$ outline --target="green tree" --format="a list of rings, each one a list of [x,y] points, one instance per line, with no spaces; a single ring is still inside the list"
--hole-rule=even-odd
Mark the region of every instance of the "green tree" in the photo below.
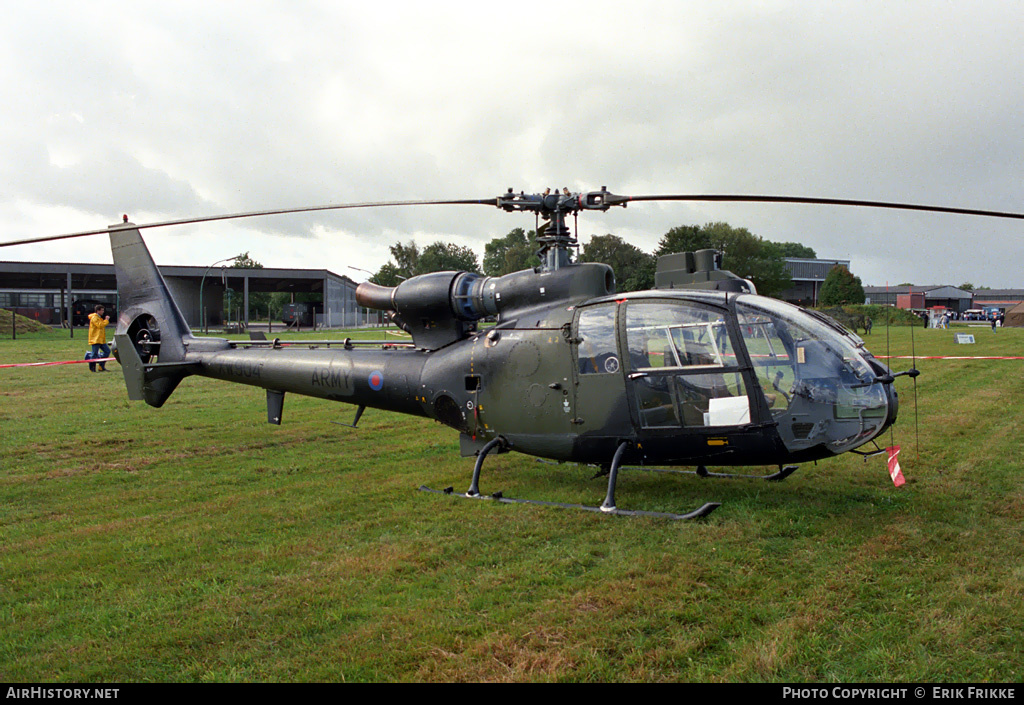
[[[397,266],[393,262],[388,261],[371,277],[370,281],[378,285],[392,287],[397,286],[401,281],[407,277],[401,274]]]
[[[476,254],[470,248],[440,241],[436,241],[421,251],[413,240],[406,244],[399,242],[389,247],[394,261],[386,262],[370,280],[384,286],[395,286],[403,280],[418,275],[436,271],[467,271],[479,273],[480,269]]]
[[[286,304],[291,302],[291,294],[288,292],[272,292],[270,296],[269,308],[271,313],[271,321],[280,321],[283,313],[283,309]]]
[[[423,274],[436,271],[465,271],[479,273],[480,269],[477,257],[471,248],[438,241],[426,247],[419,256],[416,267],[416,274]]]
[[[831,269],[821,287],[819,299],[820,304],[824,306],[834,306],[848,304],[863,304],[865,300],[865,294],[860,278],[853,275],[845,266],[837,265]]]
[[[661,239],[655,253],[655,257],[682,252],[693,252],[703,249],[712,249],[716,246],[712,242],[709,234],[704,228],[694,225],[678,226],[669,230]]]
[[[503,237],[493,239],[486,244],[483,265],[483,273],[492,276],[500,276],[510,273],[540,266],[540,260],[535,254],[538,248],[535,231],[526,232],[521,228],[515,228]]]
[[[410,241],[408,245],[398,242],[389,247],[394,261],[394,266],[396,274],[403,278],[409,278],[419,273],[417,270],[420,252],[418,247],[414,241]]]
[[[958,288],[967,291],[974,291],[975,287],[972,283],[966,282],[961,284],[960,284]]]
[[[789,257],[793,258],[816,259],[817,257],[815,250],[803,244],[794,242],[789,242],[777,243],[768,241],[764,241],[765,246],[775,251],[780,256],[784,258]]]
[[[723,221],[698,226],[679,226],[668,231],[662,238],[656,251],[657,256],[679,252],[713,249],[723,253],[722,268],[742,277],[753,281],[759,293],[768,296],[776,295],[793,285],[783,258],[782,247],[752,234],[745,228],[734,228]]]
[[[754,283],[759,293],[766,296],[776,296],[792,286],[792,278],[783,258],[773,253],[770,248],[762,247],[750,253],[742,267],[747,273],[746,277]],[[733,268],[735,260],[724,258],[724,268],[736,272]]]
[[[581,262],[600,262],[610,265],[615,273],[616,289],[621,292],[644,290],[653,288],[656,258],[633,245],[612,234],[594,237],[583,247],[579,260]]]
[[[235,257],[235,258],[230,266],[237,268],[248,268],[261,269],[265,267],[262,264],[250,257],[249,252],[247,251]]]

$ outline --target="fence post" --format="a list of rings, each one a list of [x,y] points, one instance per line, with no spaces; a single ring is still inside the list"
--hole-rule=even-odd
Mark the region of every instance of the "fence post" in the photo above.
[[[74,335],[74,307],[72,283],[72,277],[70,267],[67,272],[67,277],[66,279],[68,296],[69,330],[69,339],[73,339]]]

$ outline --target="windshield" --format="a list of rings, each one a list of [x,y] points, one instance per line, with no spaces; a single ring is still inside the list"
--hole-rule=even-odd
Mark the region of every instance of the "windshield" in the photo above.
[[[794,450],[824,443],[837,452],[855,447],[867,441],[883,428],[888,411],[887,397],[866,359],[861,340],[825,317],[776,300],[761,297],[741,296],[737,302],[738,323],[754,368],[754,373],[787,447]]]

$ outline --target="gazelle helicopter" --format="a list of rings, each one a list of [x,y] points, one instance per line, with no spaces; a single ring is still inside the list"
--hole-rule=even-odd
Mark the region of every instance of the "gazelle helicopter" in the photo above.
[[[105,229],[0,243],[4,246],[109,233],[121,307],[114,337],[129,397],[160,408],[183,379],[193,374],[265,388],[269,423],[281,424],[286,392],[356,404],[354,427],[367,407],[432,418],[459,432],[462,456],[477,456],[468,492],[422,489],[466,497],[573,507],[612,514],[689,519],[707,515],[720,505],[714,502],[681,514],[619,509],[615,497],[618,474],[624,463],[652,466],[695,466],[701,476],[729,476],[707,471],[705,466],[779,465],[769,480],[783,479],[800,464],[852,451],[870,455],[884,450],[859,451],[896,422],[899,404],[894,379],[919,374],[915,368],[896,374],[867,350],[861,338],[822,314],[758,295],[751,283],[719,268],[718,254],[710,250],[661,257],[653,290],[616,295],[613,270],[605,264],[572,262],[571,249],[578,241],[565,222],[567,216],[648,201],[737,201],[861,206],[1015,218],[1021,214],[896,203],[778,196],[672,195],[620,196],[603,189],[589,192],[506,193],[496,198],[342,204],[186,219],[141,225],[124,222]],[[355,294],[360,306],[384,311],[411,336],[411,345],[365,341],[311,342],[243,341],[193,336],[142,239],[141,228],[319,210],[424,205],[484,205],[538,215],[539,267],[497,277],[450,271],[418,275],[390,288],[363,282]],[[596,464],[608,474],[606,497],[600,506],[570,505],[480,493],[481,468],[489,453],[514,451],[555,461]],[[486,317],[497,317],[493,328],[477,327]]]

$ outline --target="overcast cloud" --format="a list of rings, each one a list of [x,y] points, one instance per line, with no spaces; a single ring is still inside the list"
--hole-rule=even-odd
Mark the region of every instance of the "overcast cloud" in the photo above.
[[[750,193],[899,201],[1022,212],[1024,4],[999,2],[508,2],[58,2],[8,2],[0,32],[0,241],[78,231],[117,222],[125,212],[137,223],[220,213],[340,202],[497,196],[507,188],[590,190],[606,185],[616,193]],[[610,231],[651,252],[666,229],[683,224],[726,221],[770,240],[804,242],[824,257],[848,258],[865,284],[942,283],[1024,288],[1024,223],[977,218],[805,206],[705,204],[638,205],[580,218],[581,239]],[[423,207],[323,213],[150,230],[145,237],[160,264],[205,264],[246,251],[267,266],[322,268],[362,279],[349,265],[375,271],[388,258],[388,244],[413,238],[422,246],[440,238],[482,250],[487,241],[515,227],[533,228],[533,218],[480,207]],[[109,244],[102,236],[0,250],[0,260],[110,262]]]

